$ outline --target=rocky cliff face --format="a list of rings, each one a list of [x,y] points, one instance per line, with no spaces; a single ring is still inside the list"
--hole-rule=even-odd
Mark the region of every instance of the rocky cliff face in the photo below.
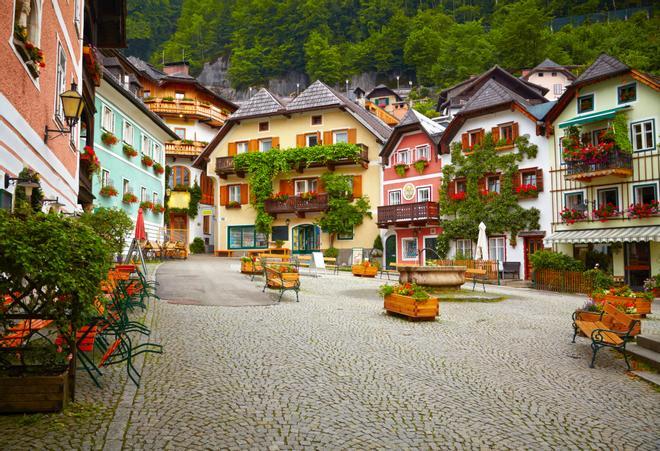
[[[240,102],[249,98],[259,87],[255,87],[252,91],[248,90],[236,90],[232,88],[228,75],[229,59],[225,57],[222,57],[211,63],[205,63],[203,70],[197,78],[202,84],[223,96],[231,100]],[[309,85],[310,81],[306,75],[298,72],[290,72],[284,77],[269,80],[267,87],[270,91],[280,96],[285,97],[295,96],[298,89],[301,91]],[[349,90],[351,91],[359,86],[367,92],[377,85],[377,80],[376,73],[364,73],[349,78]],[[344,93],[347,86],[344,85],[335,87]]]

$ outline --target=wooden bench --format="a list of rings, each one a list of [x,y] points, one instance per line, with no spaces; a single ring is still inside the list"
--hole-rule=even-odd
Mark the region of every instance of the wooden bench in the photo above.
[[[502,265],[502,279],[506,279],[506,274],[511,274],[513,279],[515,274],[519,279],[520,277],[520,271],[521,263],[519,262],[503,262]]]
[[[296,295],[296,302],[299,302],[299,297],[298,295],[300,287],[300,282],[299,273],[294,273],[280,272],[277,268],[264,264],[265,284],[262,292],[265,292],[266,287],[280,290],[280,295],[278,301],[280,303],[283,293],[286,291],[294,291]]]
[[[476,285],[479,280],[482,283],[483,291],[486,292],[485,286],[485,282],[487,279],[487,271],[484,269],[467,269],[465,273],[465,277],[472,279],[473,283],[473,287],[472,291],[475,291]]]
[[[215,256],[218,257],[232,257],[233,255],[233,250],[215,250]]]
[[[633,338],[632,332],[638,325],[639,321],[620,311],[613,304],[605,303],[603,312],[600,313],[598,320],[592,320],[580,319],[586,312],[578,311],[574,312],[573,317],[573,325],[574,331],[573,344],[578,333],[581,332],[592,341],[593,356],[590,367],[594,368],[595,361],[597,353],[602,347],[608,347],[619,350],[623,353],[628,370],[630,370],[630,366],[627,355],[626,348],[627,341]],[[624,330],[616,330],[612,328],[617,325]]]

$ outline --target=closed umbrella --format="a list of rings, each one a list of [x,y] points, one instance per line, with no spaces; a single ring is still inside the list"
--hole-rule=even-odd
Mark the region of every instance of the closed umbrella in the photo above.
[[[146,241],[147,237],[145,229],[143,212],[142,208],[139,208],[137,218],[136,220],[135,237],[138,241]]]
[[[486,226],[482,221],[479,225],[479,233],[476,247],[475,260],[488,260],[488,240],[486,234]]]

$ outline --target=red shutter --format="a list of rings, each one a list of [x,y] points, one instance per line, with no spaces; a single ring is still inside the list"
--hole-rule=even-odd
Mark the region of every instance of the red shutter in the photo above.
[[[228,192],[228,185],[224,185],[220,187],[220,205],[223,206],[227,206],[228,204],[229,193]]]
[[[228,156],[235,156],[237,153],[237,147],[236,142],[231,142],[229,143],[228,144]]]
[[[516,122],[515,121],[512,125],[512,138],[515,142],[515,140],[519,135],[519,124]]]
[[[543,173],[542,169],[538,168],[536,170],[536,183],[538,193],[543,191]]]
[[[248,204],[249,200],[249,185],[247,184],[241,184],[240,187],[240,196],[241,198],[240,203],[243,205]]]
[[[484,129],[480,129],[479,131],[480,141],[479,139],[479,144],[483,146],[485,134],[485,130]]]
[[[362,176],[360,175],[354,175],[353,178],[353,197],[356,198],[362,197]]]
[[[521,174],[519,171],[515,171],[512,177],[512,188],[514,193],[516,192],[516,188],[520,186],[521,184]]]
[[[499,127],[492,127],[491,134],[492,132],[492,137],[493,141],[496,145],[500,138]]]
[[[483,191],[487,189],[487,177],[482,177],[478,182],[478,187],[479,191]]]
[[[294,194],[294,189],[293,180],[280,180],[280,192],[285,194],[292,195]]]
[[[317,182],[317,191],[320,193],[324,193],[325,191],[325,186],[322,179],[318,177]]]
[[[357,135],[357,130],[354,128],[352,128],[347,130],[348,137],[347,137],[349,145],[350,144],[357,144],[357,138],[356,133]]]
[[[456,182],[457,181],[453,180],[448,183],[447,194],[449,198],[454,195],[456,194]]]
[[[468,133],[463,133],[461,137],[462,141],[462,149],[463,151],[467,151],[469,148],[469,137]]]

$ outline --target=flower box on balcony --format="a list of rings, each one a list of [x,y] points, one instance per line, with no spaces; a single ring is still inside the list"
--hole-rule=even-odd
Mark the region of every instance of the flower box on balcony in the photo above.
[[[525,199],[534,198],[538,197],[538,187],[533,184],[521,184],[515,188],[516,195],[520,199]]]
[[[654,200],[649,203],[641,203],[631,204],[627,210],[628,216],[632,219],[649,218],[656,215],[660,212],[660,202]]]
[[[617,208],[613,203],[608,202],[606,205],[602,205],[598,208],[593,210],[592,212],[594,219],[598,219],[601,222],[605,222],[611,219],[620,215],[620,213]]]
[[[128,144],[124,144],[123,147],[123,152],[127,157],[131,158],[137,156],[138,154],[137,150],[132,147],[132,146]]]
[[[153,170],[155,174],[160,175],[164,173],[165,171],[164,167],[161,164],[157,162],[156,161],[153,165]]]
[[[137,196],[132,193],[125,193],[122,198],[122,202],[128,204],[136,203],[139,201],[138,200]]]
[[[399,163],[394,165],[394,169],[396,173],[399,177],[403,177],[405,176],[408,169],[409,169],[409,165],[403,163]]]
[[[582,210],[567,208],[565,208],[559,213],[563,223],[570,225],[576,222],[581,221],[587,219],[586,213]]]
[[[117,196],[118,192],[114,187],[110,185],[105,185],[107,186],[102,187],[99,192],[99,195],[103,197],[112,197]]]
[[[118,141],[118,140],[114,134],[108,131],[104,131],[101,135],[101,140],[105,145],[110,146],[115,145]]]
[[[154,160],[150,157],[147,155],[143,155],[141,159],[142,164],[145,166],[149,167],[153,166],[154,162]]]
[[[230,201],[226,206],[226,208],[231,209],[240,209],[241,207],[241,206],[240,202],[234,201]]]
[[[426,168],[429,164],[429,161],[425,159],[419,159],[412,164],[415,169],[419,174],[423,174]]]

